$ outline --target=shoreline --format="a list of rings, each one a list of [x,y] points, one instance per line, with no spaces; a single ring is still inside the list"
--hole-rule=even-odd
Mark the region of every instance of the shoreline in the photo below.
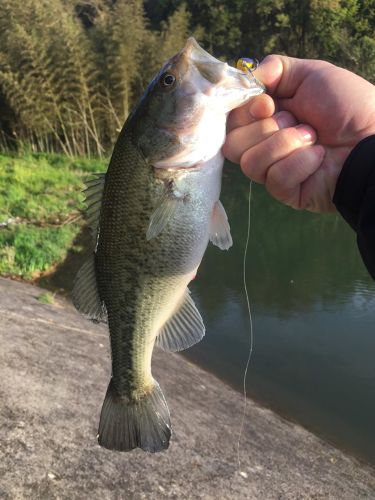
[[[350,447],[346,447],[344,443],[332,440],[325,433],[306,425],[304,425],[291,415],[287,413],[280,408],[273,406],[265,399],[263,399],[247,389],[246,395],[247,393],[246,401],[252,401],[258,405],[270,411],[286,422],[299,426],[308,432],[325,442],[329,445],[341,451],[356,460],[364,466],[375,467],[375,464],[368,460],[360,454]],[[189,362],[215,377],[232,390],[233,390],[243,398],[244,394],[236,385],[213,371],[207,365],[194,360],[187,354],[181,351],[180,355]]]
[[[34,286],[0,278],[0,292],[2,296],[0,330],[2,345],[0,367],[2,402],[0,406],[0,495],[11,498],[125,498],[234,498],[270,499],[283,498],[368,498],[375,494],[375,468],[360,463],[299,426],[288,421],[250,399],[247,403],[247,416],[240,446],[242,470],[238,469],[236,442],[240,426],[243,406],[243,397],[220,379],[178,355],[156,351],[153,360],[153,371],[164,391],[170,407],[173,429],[171,445],[168,451],[154,455],[137,450],[130,453],[113,452],[100,448],[96,442],[98,418],[110,373],[106,325],[96,325],[82,318],[65,299],[57,296],[55,305],[42,304],[37,299],[45,290]]]
[[[270,404],[268,400],[261,397],[247,389],[247,399],[253,401],[263,407],[271,411],[286,421],[299,426],[312,433],[332,446],[351,456],[363,464],[374,467],[375,463],[368,459],[354,448],[346,445],[344,441],[336,440],[330,436],[329,432],[324,432],[324,426],[305,425],[302,423],[290,413],[275,405]],[[183,358],[206,372],[211,374],[217,378],[239,394],[243,399],[243,391],[234,383],[232,383],[230,379],[220,375],[217,371],[213,370],[207,362],[201,362],[191,354],[191,349],[179,353]],[[59,288],[53,284],[54,274],[49,272],[40,278],[29,283],[35,286],[39,286],[47,290],[52,291],[70,302],[70,291],[66,288]],[[52,276],[52,282],[44,279]],[[41,278],[45,280],[39,283]],[[17,281],[26,282],[22,279]],[[75,266],[80,268],[80,264]],[[70,273],[71,277],[75,273]]]
[[[350,456],[365,466],[374,467],[374,463],[367,459],[353,448],[346,446],[344,442],[332,439],[330,439],[329,433],[322,432],[318,427],[304,425],[290,414],[275,406],[253,393],[248,388],[247,393],[247,401],[251,401],[272,412],[286,422],[299,426],[331,446],[340,450],[345,454]],[[46,290],[68,303],[74,308],[71,303],[71,292],[66,288],[61,288],[54,284],[55,270],[51,273],[50,271],[42,274],[36,278],[28,281],[16,276],[0,276],[0,280],[9,280],[40,288],[42,290]],[[175,354],[183,357],[186,361],[217,378],[221,382],[241,396],[243,403],[243,391],[239,388],[227,378],[220,376],[220,374],[211,369],[208,363],[200,362],[187,350]],[[72,276],[75,276],[76,272],[70,272],[67,279],[67,283],[70,283]],[[75,267],[80,268],[82,257],[78,257]],[[83,320],[90,322],[77,313]],[[57,282],[61,281],[60,277]]]

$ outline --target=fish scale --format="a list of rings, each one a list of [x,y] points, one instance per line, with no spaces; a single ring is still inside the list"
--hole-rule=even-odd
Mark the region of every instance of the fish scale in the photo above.
[[[111,336],[112,361],[113,365],[112,376],[115,387],[119,393],[131,399],[133,392],[146,392],[151,383],[150,366],[145,366],[150,357],[148,351],[152,351],[156,333],[154,325],[160,309],[169,301],[176,302],[176,294],[182,294],[186,286],[185,273],[195,269],[199,263],[190,258],[191,249],[205,231],[201,231],[196,223],[187,228],[185,223],[176,228],[172,226],[156,239],[147,241],[145,236],[150,217],[155,207],[155,203],[162,195],[164,183],[156,178],[149,166],[137,149],[130,136],[124,133],[127,138],[115,152],[108,173],[103,198],[103,206],[100,219],[100,237],[96,255],[99,294],[106,305]],[[127,227],[122,236],[118,234],[117,227]],[[124,168],[124,159],[129,164],[130,168]],[[203,221],[205,230],[208,222]]]
[[[150,453],[168,449],[171,432],[169,409],[159,385],[152,376],[151,365],[152,352],[155,344],[167,351],[178,351],[188,348],[201,340],[206,332],[203,321],[186,287],[195,276],[209,240],[221,249],[227,249],[233,244],[225,211],[219,200],[223,161],[221,147],[225,138],[226,117],[229,111],[265,90],[256,79],[215,59],[201,48],[193,39],[189,39],[185,47],[165,64],[127,120],[116,143],[107,173],[88,182],[88,219],[94,238],[93,255],[78,273],[73,293],[73,302],[79,310],[90,318],[102,321],[107,317],[111,344],[112,374],[101,412],[98,436],[99,444],[109,449],[128,451],[138,447]]]

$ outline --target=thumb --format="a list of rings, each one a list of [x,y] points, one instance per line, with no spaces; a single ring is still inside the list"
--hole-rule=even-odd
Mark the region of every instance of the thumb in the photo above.
[[[298,88],[306,77],[311,72],[313,64],[317,61],[299,59],[281,55],[268,55],[261,63],[255,72],[255,76],[265,84],[269,93],[277,98],[288,98],[293,97]]]

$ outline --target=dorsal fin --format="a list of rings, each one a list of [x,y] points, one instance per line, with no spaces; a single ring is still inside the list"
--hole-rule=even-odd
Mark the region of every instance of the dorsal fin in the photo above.
[[[94,178],[89,180],[85,182],[86,188],[83,192],[85,193],[85,199],[84,201],[87,206],[85,213],[85,217],[90,228],[94,241],[94,250],[96,250],[98,236],[99,230],[99,222],[101,209],[102,199],[105,181],[105,173],[97,173]]]
[[[203,321],[199,312],[196,307],[188,289],[187,289],[180,307],[170,319],[164,325],[156,338],[155,344],[164,350],[174,352],[184,350],[201,341],[205,333],[205,329]]]
[[[86,219],[91,230],[94,242],[93,252],[81,268],[78,273],[75,280],[72,295],[72,301],[78,311],[85,315],[90,319],[100,321],[107,321],[107,314],[105,306],[100,298],[97,284],[95,262],[95,255],[99,234],[99,222],[105,179],[105,173],[97,173],[94,178],[85,182],[86,188],[84,191],[85,195],[85,202],[87,206],[86,213]]]
[[[100,299],[97,284],[95,266],[95,256],[94,252],[81,268],[76,277],[72,293],[72,301],[77,310],[86,316],[90,319],[98,321],[107,321],[107,315],[105,305]]]

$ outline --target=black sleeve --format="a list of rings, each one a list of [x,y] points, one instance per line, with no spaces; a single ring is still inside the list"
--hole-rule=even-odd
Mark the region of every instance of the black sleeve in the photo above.
[[[375,134],[364,139],[356,145],[345,162],[338,179],[333,200],[338,211],[357,233],[357,243],[363,260],[369,272],[375,281]]]

